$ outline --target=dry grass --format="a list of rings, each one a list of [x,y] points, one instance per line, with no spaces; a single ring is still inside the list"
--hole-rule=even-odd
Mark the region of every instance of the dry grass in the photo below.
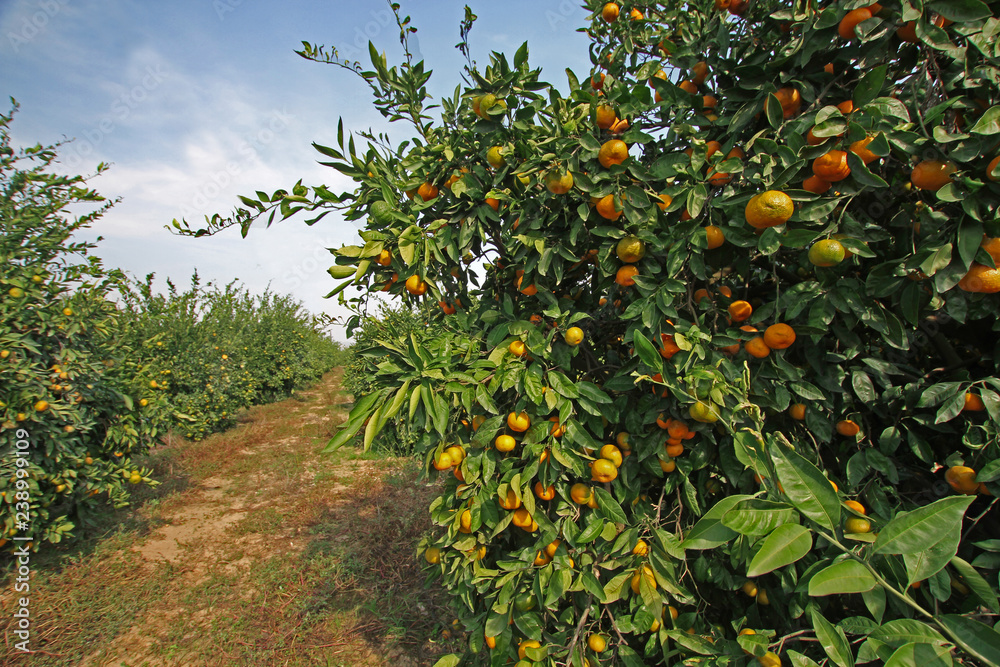
[[[32,647],[43,652],[29,657],[14,652],[10,632],[10,595],[3,596],[4,664],[61,665],[429,665],[448,648],[438,641],[451,618],[442,592],[427,587],[416,556],[416,543],[428,524],[427,508],[435,489],[421,481],[416,461],[365,456],[352,449],[328,457],[317,454],[350,408],[338,385],[339,374],[331,374],[317,387],[296,398],[252,409],[237,428],[199,442],[175,440],[149,457],[164,486],[142,492],[133,508],[104,517],[115,528],[34,560]]]

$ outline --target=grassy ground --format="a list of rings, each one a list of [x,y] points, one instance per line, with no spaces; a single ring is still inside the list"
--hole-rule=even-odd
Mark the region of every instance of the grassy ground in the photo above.
[[[349,398],[339,391],[339,374],[333,373],[314,389],[283,402],[253,409],[239,427],[199,442],[175,441],[150,455],[162,486],[140,491],[132,507],[103,517],[104,527],[65,549],[37,555],[32,561],[32,646],[37,652],[29,657],[14,650],[10,625],[12,583],[8,572],[2,596],[3,664],[72,665],[428,665],[449,648],[443,632],[451,620],[441,592],[426,587],[415,544],[428,525],[427,507],[434,488],[421,481],[417,464],[411,460],[363,455],[349,448],[329,457],[318,453],[349,409]]]

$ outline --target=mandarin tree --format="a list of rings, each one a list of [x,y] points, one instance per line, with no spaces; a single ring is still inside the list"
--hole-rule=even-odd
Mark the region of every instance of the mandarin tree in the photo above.
[[[58,175],[58,146],[12,147],[10,134],[13,113],[0,116],[0,394],[0,546],[5,553],[25,546],[37,551],[43,544],[61,542],[96,513],[127,503],[133,484],[153,484],[149,469],[136,465],[131,457],[144,453],[168,427],[162,398],[152,395],[149,403],[140,401],[154,377],[135,359],[135,349],[126,342],[122,319],[111,299],[124,282],[122,273],[105,269],[99,259],[89,253],[96,245],[73,237],[92,226],[112,204],[88,186],[86,177]]]
[[[430,510],[436,529],[424,543],[428,571],[454,594],[470,650],[441,662],[565,664],[783,664],[928,663],[1000,664],[1000,634],[996,631],[1000,472],[997,324],[1000,106],[997,2],[699,0],[677,5],[588,2],[591,69],[556,89],[529,67],[527,44],[510,59],[496,53],[482,70],[469,61],[465,86],[441,102],[441,120],[432,122],[425,84],[431,73],[410,57],[394,68],[371,46],[371,70],[359,68],[387,119],[411,121],[417,136],[391,149],[387,137],[362,131],[363,150],[339,128],[338,147],[317,146],[329,165],[358,182],[352,193],[302,186],[246,199],[231,218],[214,217],[200,234],[305,210],[317,220],[335,209],[365,224],[361,244],[335,250],[336,295],[357,288],[359,306],[381,291],[406,302],[441,303],[436,335],[384,341],[374,392],[359,399],[333,448],[361,434],[366,448],[388,420],[404,415],[417,430],[429,472],[446,478]],[[343,65],[335,54],[306,44],[302,56]],[[461,28],[463,53],[474,16],[468,10]],[[584,334],[576,345],[565,340],[572,326]],[[414,29],[400,18],[401,42]],[[600,653],[587,639],[603,637]]]

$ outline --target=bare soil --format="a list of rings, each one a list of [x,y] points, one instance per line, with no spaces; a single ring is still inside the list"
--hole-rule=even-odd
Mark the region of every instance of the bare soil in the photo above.
[[[41,652],[27,656],[14,650],[9,620],[11,581],[0,599],[5,610],[0,623],[6,642],[3,664],[107,666],[225,665],[429,665],[461,638],[446,639],[449,618],[440,591],[427,589],[416,553],[417,540],[428,525],[427,507],[435,488],[420,479],[414,460],[360,455],[355,449],[324,456],[319,451],[345,418],[351,399],[339,390],[339,373],[333,372],[316,387],[283,402],[251,409],[239,427],[199,442],[173,441],[150,457],[165,483],[145,496],[102,538],[41,561],[34,576],[32,647]]]

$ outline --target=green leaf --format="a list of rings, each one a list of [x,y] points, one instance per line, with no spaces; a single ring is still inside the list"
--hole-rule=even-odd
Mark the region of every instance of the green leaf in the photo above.
[[[870,590],[877,585],[875,578],[862,564],[854,560],[845,560],[829,566],[818,572],[809,580],[808,594],[814,597],[838,594],[859,593]]]
[[[910,643],[898,648],[885,663],[885,667],[913,667],[917,665],[921,667],[950,667],[954,664],[948,647],[923,643]]]
[[[888,66],[886,65],[881,65],[870,70],[864,75],[855,87],[852,97],[853,104],[857,108],[863,107],[878,98],[881,90],[885,82]]]
[[[790,662],[793,667],[819,667],[819,664],[809,657],[792,650],[788,650],[786,654]]]
[[[722,521],[724,525],[742,534],[754,536],[767,535],[783,524],[797,524],[799,519],[798,514],[792,506],[783,503],[754,498],[749,500],[743,501],[724,515]]]
[[[909,584],[927,579],[942,570],[956,554],[961,536],[961,522],[943,531],[941,536],[936,543],[927,545],[921,550],[915,553],[903,554],[904,564],[906,568]]]
[[[907,643],[915,642],[924,643],[937,643],[944,644],[946,640],[936,629],[923,622],[911,619],[897,619],[885,623],[873,630],[869,637],[887,645],[897,648]]]
[[[596,512],[600,515],[611,521],[624,524],[629,522],[624,512],[619,504],[608,491],[599,486],[594,488],[594,492],[597,497],[597,501],[598,507]]]
[[[455,667],[461,663],[461,656],[458,654],[449,654],[440,658],[432,667]]]
[[[642,361],[649,367],[657,372],[662,372],[663,368],[663,358],[656,349],[642,333],[636,331],[633,336],[633,341],[636,352]]]
[[[720,501],[703,515],[701,519],[690,529],[681,544],[681,548],[698,550],[711,549],[735,539],[739,534],[726,527],[721,521],[723,516],[739,502],[750,497],[746,495],[735,495],[727,497]]]
[[[770,449],[780,483],[784,489],[784,493],[798,510],[817,523],[832,531],[839,523],[841,512],[840,502],[829,481],[816,466],[793,450],[785,446],[779,445],[777,441],[772,441]]]
[[[998,601],[997,595],[993,590],[988,582],[968,562],[956,556],[951,559],[951,563],[958,573],[964,580],[973,593],[983,604],[988,609],[995,614],[1000,613],[1000,604]]]
[[[969,131],[974,134],[988,135],[992,135],[1000,133],[1000,105],[996,105],[986,111]]]
[[[925,5],[927,9],[937,12],[945,18],[957,22],[969,22],[990,18],[992,13],[987,5],[979,0],[936,0]]]
[[[854,660],[850,645],[843,630],[830,623],[818,610],[814,608],[811,615],[816,636],[827,655],[833,663],[841,667],[854,667]]]
[[[557,371],[549,371],[547,377],[552,389],[562,396],[570,399],[579,397],[579,393],[576,386],[563,374]]]
[[[804,557],[812,549],[812,533],[804,526],[796,524],[785,524],[777,528],[765,539],[763,544],[748,566],[747,576],[751,578],[762,575],[795,562]]]
[[[962,649],[987,665],[1000,665],[1000,633],[987,625],[960,615],[950,614],[937,617],[938,622]]]
[[[874,544],[874,552],[882,554],[897,554],[916,553],[926,548],[930,544],[936,544],[947,529],[955,525],[961,525],[965,511],[973,501],[973,497],[963,496],[944,498],[928,505],[909,512],[901,512],[881,530]]]

